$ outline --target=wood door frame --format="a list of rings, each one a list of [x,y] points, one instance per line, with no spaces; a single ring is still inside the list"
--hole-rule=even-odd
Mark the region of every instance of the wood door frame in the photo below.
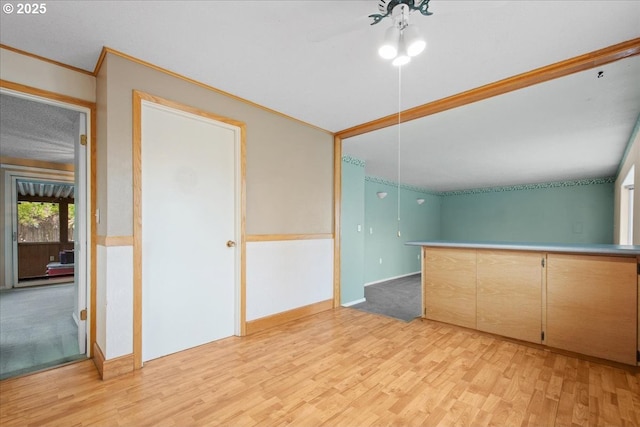
[[[33,180],[44,181],[54,183],[74,183],[75,172],[65,171],[58,171],[28,167],[23,170],[9,170],[4,172],[5,186],[6,193],[4,198],[5,208],[4,217],[11,216],[11,233],[18,233],[17,215],[18,195],[15,185],[18,180]],[[7,275],[11,277],[10,283],[12,288],[18,287],[19,281],[19,258],[18,253],[19,243],[15,240],[11,239],[11,245],[7,245],[9,237],[5,236],[5,267],[6,269],[5,280]],[[11,256],[6,256],[9,248],[11,249]],[[71,242],[65,241],[57,243],[62,244]],[[8,230],[6,222],[5,223],[5,230]],[[10,264],[11,268],[6,268]]]
[[[141,369],[143,365],[142,354],[142,224],[142,114],[143,101],[171,108],[234,126],[240,130],[240,143],[236,166],[236,174],[239,178],[235,194],[238,199],[239,212],[235,219],[239,225],[240,240],[237,261],[236,279],[239,283],[239,301],[236,308],[240,312],[236,314],[239,319],[239,331],[240,337],[246,335],[246,126],[244,122],[217,115],[197,108],[140,91],[133,90],[133,212],[134,219],[133,226],[133,345],[134,369]]]
[[[89,180],[89,198],[87,202],[88,208],[91,213],[87,219],[87,232],[89,236],[87,243],[87,249],[89,253],[87,259],[87,304],[89,324],[87,330],[87,345],[86,354],[90,359],[94,356],[93,351],[96,340],[96,301],[97,291],[96,287],[97,275],[97,221],[95,216],[97,200],[96,166],[97,158],[96,130],[97,116],[96,103],[54,92],[20,84],[0,79],[0,88],[8,93],[12,92],[25,95],[34,98],[40,98],[44,101],[57,102],[79,110],[84,109],[87,115],[88,139],[87,143],[89,147],[88,153],[89,157],[87,164],[87,176]],[[32,161],[26,166],[41,167],[47,162]]]
[[[342,130],[334,132],[334,240],[334,308],[340,306],[341,290],[340,272],[341,268],[341,248],[340,244],[341,234],[341,197],[342,169],[341,165],[343,144],[346,139],[388,127],[398,125],[400,116],[400,123],[418,119],[483,100],[590,69],[640,54],[640,38],[635,38],[630,40],[538,68],[456,94],[420,105]]]

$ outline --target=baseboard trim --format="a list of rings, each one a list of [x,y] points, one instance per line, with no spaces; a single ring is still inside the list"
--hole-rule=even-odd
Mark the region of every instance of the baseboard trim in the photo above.
[[[93,350],[93,360],[102,380],[106,380],[134,371],[134,358],[133,354],[124,355],[110,360],[105,360],[105,357],[101,349],[97,343],[94,343]]]
[[[333,308],[333,299],[327,300],[279,313],[246,322],[246,329],[247,335],[254,333],[295,320],[324,311],[329,310]]]
[[[380,283],[402,278],[407,277],[421,273],[421,271],[415,271],[417,272],[413,272],[393,277],[383,279],[371,282],[365,283],[364,286],[368,286]]]
[[[366,298],[362,298],[357,300],[356,300],[342,304],[340,305],[343,307],[348,307],[365,302],[366,302]]]

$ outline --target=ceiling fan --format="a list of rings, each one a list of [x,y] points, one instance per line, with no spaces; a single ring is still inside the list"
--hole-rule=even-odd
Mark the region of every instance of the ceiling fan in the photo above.
[[[422,15],[427,16],[432,15],[432,13],[428,11],[429,2],[430,0],[408,0],[379,0],[378,7],[380,14],[373,14],[368,16],[373,19],[372,26],[378,23],[383,19],[389,16],[393,16],[393,10],[400,5],[404,5],[408,8],[410,12],[419,11]]]
[[[337,36],[364,30],[366,27],[365,23],[371,18],[375,21],[371,25],[381,22],[384,18],[398,16],[400,9],[404,10],[405,14],[410,12],[417,11],[426,16],[433,14],[428,11],[429,0],[377,0],[379,13],[368,15],[368,17],[363,16],[338,24],[334,24],[328,27],[320,28],[308,34],[307,39],[312,42],[322,42]],[[393,10],[400,5],[404,5],[396,9],[395,16]]]
[[[375,25],[387,17],[391,16],[393,23],[386,31],[383,41],[378,50],[379,55],[385,59],[391,59],[394,66],[401,66],[410,62],[412,57],[416,56],[424,50],[426,46],[426,40],[420,33],[416,27],[409,25],[409,14],[415,11],[419,11],[422,15],[428,16],[433,14],[428,10],[429,0],[420,0],[417,2],[414,0],[379,0],[378,7],[381,13],[368,16],[374,20],[370,25]]]

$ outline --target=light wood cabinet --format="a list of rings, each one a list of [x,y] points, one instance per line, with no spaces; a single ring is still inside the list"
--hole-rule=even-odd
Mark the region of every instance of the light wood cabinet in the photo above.
[[[547,345],[554,347],[629,364],[636,364],[637,338],[637,267],[635,258],[560,254],[549,254],[547,272]]]
[[[429,319],[440,321],[471,328],[476,328],[476,251],[472,249],[423,248],[423,306],[425,310],[424,316]]]
[[[423,246],[423,305],[425,318],[475,329],[499,335],[636,366],[640,347],[640,299],[638,266],[640,259],[637,255],[559,252],[541,250],[522,250],[511,248],[474,247]]]
[[[542,264],[545,255],[541,253],[530,252],[477,250],[477,329],[504,336],[536,343],[542,343],[542,297],[543,275],[544,270]]]

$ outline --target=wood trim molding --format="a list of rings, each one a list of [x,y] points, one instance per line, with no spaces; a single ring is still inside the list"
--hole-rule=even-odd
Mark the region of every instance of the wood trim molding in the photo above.
[[[135,370],[141,369],[143,364],[142,359],[142,209],[141,205],[142,191],[142,170],[141,149],[142,127],[142,101],[144,98],[140,92],[134,90],[133,95],[132,113],[133,117],[132,127],[133,131],[132,146],[133,188],[133,343],[134,365]]]
[[[568,75],[586,70],[640,54],[640,37],[631,40],[539,68],[444,98],[409,109],[400,112],[400,123],[424,117],[503,94]],[[340,131],[335,134],[343,139],[351,137],[398,124],[398,112],[390,115]]]
[[[113,53],[114,55],[118,55],[117,51],[116,51],[105,46],[103,46],[103,47],[100,54],[93,71],[92,74],[93,75],[97,77],[99,73],[108,52],[109,53]]]
[[[90,114],[90,137],[88,143],[90,147],[89,175],[90,183],[90,208],[91,212],[96,212],[97,202],[97,112],[96,103],[73,97],[25,85],[15,83],[0,79],[0,88],[68,104],[85,108],[89,110]],[[90,272],[89,285],[89,296],[88,307],[90,316],[89,335],[89,356],[91,356],[96,343],[96,335],[97,331],[96,318],[97,278],[97,223],[95,215],[91,215],[89,227],[91,236],[90,245],[90,259],[88,260]],[[0,45],[5,48],[6,46]]]
[[[25,167],[31,167],[35,168],[70,172],[74,172],[74,165],[70,164],[66,164],[43,161],[32,159],[15,158],[4,156],[0,156],[0,163],[8,165],[20,166]]]
[[[252,334],[295,320],[324,311],[333,309],[333,299],[326,300],[290,310],[247,322],[247,334]]]
[[[97,236],[97,245],[108,247],[123,246],[133,246],[134,242],[134,236]]]
[[[316,234],[271,234],[249,235],[246,236],[246,242],[260,242],[281,241],[304,240],[309,240],[332,239],[334,234],[330,233],[320,233]]]
[[[136,90],[133,90],[133,140],[133,222],[133,365],[136,370],[142,368],[142,205],[142,102],[146,101],[228,124],[237,127],[240,132],[240,147],[239,170],[240,180],[239,187],[240,210],[239,214],[240,228],[240,250],[238,255],[240,296],[239,306],[240,328],[240,335],[246,335],[246,170],[246,126],[243,122],[218,115],[183,104]]]
[[[269,108],[224,91],[214,87],[166,69],[156,65],[135,57],[105,46],[103,48],[92,75],[97,76],[107,54],[111,54],[171,76],[211,91],[215,92],[243,103],[277,115],[323,132],[333,135],[333,133],[327,130],[287,115],[278,111]]]
[[[93,343],[93,361],[98,371],[101,378],[103,379],[103,375],[104,367],[105,357],[98,344],[97,343]]]
[[[334,232],[333,231],[334,239],[333,286],[333,308],[340,307],[341,297],[341,225],[342,171],[342,139],[334,135],[334,212],[333,216]]]
[[[91,217],[90,224],[91,235],[90,272],[90,326],[90,349],[92,349],[96,342],[97,330],[97,314],[96,316],[97,292],[97,217],[95,214],[97,211],[97,109],[95,103],[91,108],[91,138],[89,142],[90,146],[90,181],[90,193],[91,197],[90,206]]]
[[[105,356],[97,343],[94,343],[93,350],[94,355],[93,360],[102,380],[107,380],[133,371],[133,354],[124,355],[113,359],[105,360]]]
[[[0,48],[29,57],[61,67],[80,73],[92,76],[95,75],[90,71],[89,71],[66,64],[44,57],[9,46],[0,43]]]
[[[240,300],[240,336],[244,336],[247,334],[246,323],[246,285],[247,281],[246,276],[246,245],[247,241],[246,230],[247,195],[246,174],[247,169],[246,160],[246,126],[242,123],[241,130],[240,163],[240,256],[239,262],[240,288],[239,296]]]
[[[48,99],[91,109],[92,113],[92,117],[95,116],[95,112],[96,104],[93,102],[45,90],[0,79],[0,88],[28,94]],[[92,137],[95,131],[92,129]]]

